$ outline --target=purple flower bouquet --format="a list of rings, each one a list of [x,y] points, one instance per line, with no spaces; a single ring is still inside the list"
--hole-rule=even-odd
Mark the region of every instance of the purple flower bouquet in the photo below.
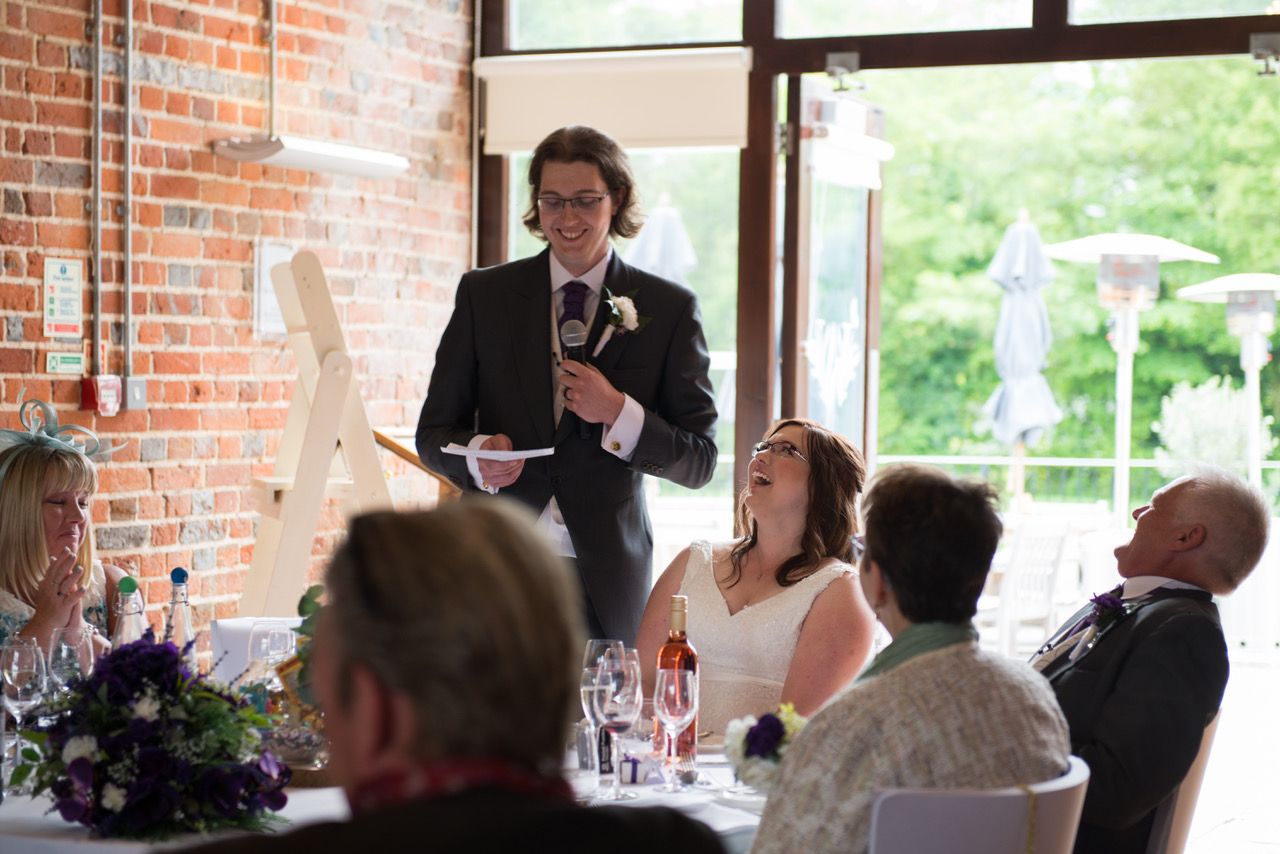
[[[725,736],[725,751],[737,779],[761,792],[767,792],[773,783],[779,764],[789,745],[808,720],[796,713],[792,704],[785,703],[774,713],[766,713],[758,719],[753,716],[729,721]]]
[[[150,632],[141,640],[127,644],[98,659],[91,675],[71,682],[68,694],[44,710],[54,723],[26,736],[33,744],[14,773],[15,784],[31,778],[35,794],[49,793],[61,818],[87,826],[100,836],[156,840],[176,835],[232,829],[265,830],[280,820],[268,813],[284,807],[290,770],[261,747],[259,729],[270,723],[241,698],[204,674],[190,672],[174,643],[155,643]]]

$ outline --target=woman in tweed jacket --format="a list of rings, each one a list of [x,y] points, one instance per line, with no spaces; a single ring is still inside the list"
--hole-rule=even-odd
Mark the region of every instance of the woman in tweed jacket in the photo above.
[[[866,550],[859,575],[868,602],[894,639],[851,688],[814,716],[787,751],[762,819],[752,854],[783,852],[866,852],[871,804],[879,790],[898,787],[983,788],[1035,783],[1061,775],[1069,764],[1068,728],[1049,685],[1030,666],[981,651],[971,621],[1002,529],[989,485],[955,480],[941,471],[902,465],[882,472],[868,493],[865,505]]]

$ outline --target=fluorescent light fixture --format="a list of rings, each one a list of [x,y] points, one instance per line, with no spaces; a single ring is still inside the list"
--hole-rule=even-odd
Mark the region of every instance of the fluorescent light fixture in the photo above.
[[[233,160],[310,171],[339,173],[371,178],[388,178],[403,174],[409,168],[409,160],[401,156],[381,151],[340,144],[282,135],[218,140],[211,145],[214,153]]]

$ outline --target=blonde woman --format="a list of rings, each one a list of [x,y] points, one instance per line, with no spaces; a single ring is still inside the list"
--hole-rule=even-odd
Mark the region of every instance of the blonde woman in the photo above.
[[[96,468],[88,454],[104,452],[95,436],[83,427],[59,426],[56,414],[45,402],[30,400],[22,405],[19,416],[26,430],[0,430],[0,645],[11,636],[33,638],[46,649],[56,630],[91,625],[95,630],[95,646],[104,650],[114,618],[108,603],[113,603],[116,585],[125,572],[94,560],[89,503],[98,485]],[[83,445],[72,440],[76,433],[84,435]]]

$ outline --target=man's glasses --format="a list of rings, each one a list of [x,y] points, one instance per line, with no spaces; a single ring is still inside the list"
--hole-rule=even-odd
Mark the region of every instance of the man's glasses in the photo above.
[[[766,451],[786,457],[795,458],[807,463],[807,459],[796,446],[787,441],[781,440],[774,441],[762,441],[755,444],[752,449],[752,457],[756,456]]]
[[[557,196],[539,196],[536,201],[539,208],[543,213],[561,213],[567,204],[571,205],[574,210],[580,213],[591,213],[597,210],[608,194],[599,195],[581,195],[570,198],[565,198]]]

